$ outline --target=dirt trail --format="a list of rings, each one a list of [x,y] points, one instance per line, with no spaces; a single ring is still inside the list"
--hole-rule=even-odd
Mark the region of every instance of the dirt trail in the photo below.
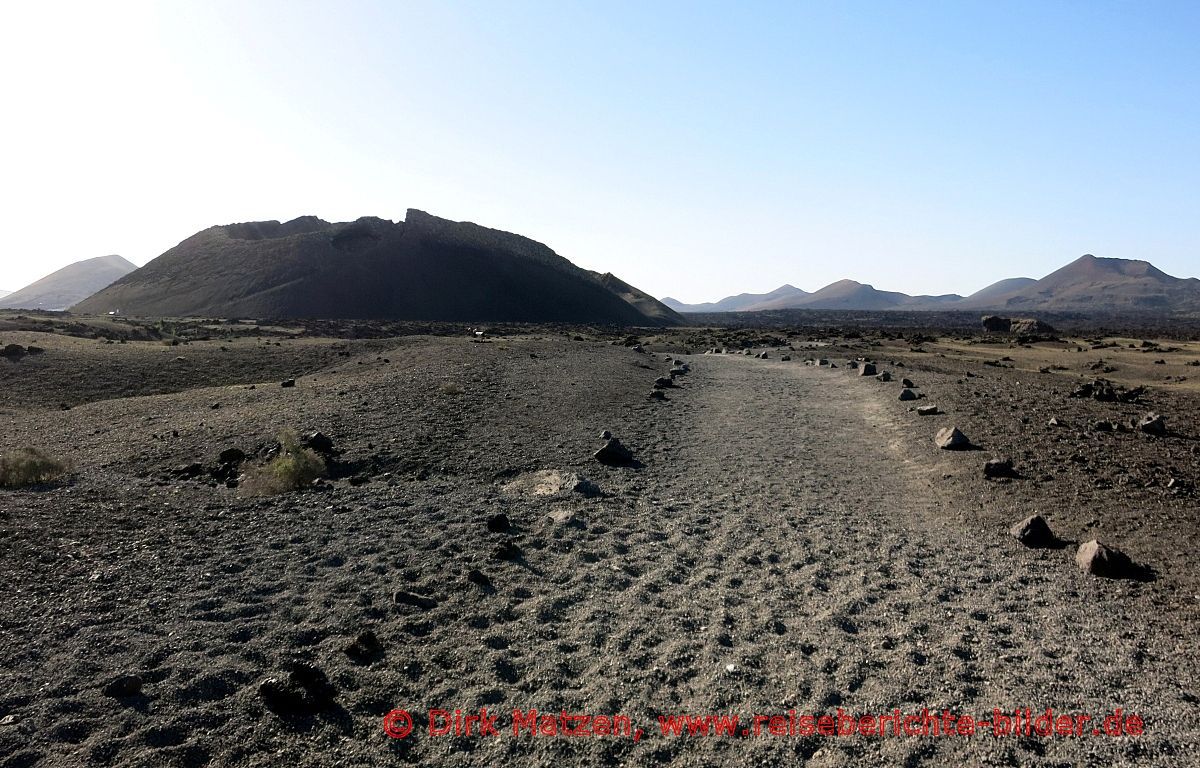
[[[858,380],[851,372],[715,355],[702,359],[662,419],[656,436],[672,459],[653,463],[639,480],[654,491],[644,508],[648,554],[630,553],[641,564],[631,589],[636,619],[604,643],[602,659],[584,675],[616,678],[627,668],[658,670],[659,687],[646,687],[647,720],[656,712],[766,714],[844,710],[858,714],[949,710],[978,718],[1020,707],[1102,715],[1118,705],[1147,717],[1147,735],[1136,739],[921,738],[778,738],[661,740],[652,749],[655,760],[739,763],[811,759],[813,764],[1029,764],[1073,762],[1090,753],[1099,764],[1123,761],[1177,763],[1180,749],[1194,750],[1196,729],[1184,712],[1192,707],[1173,681],[1143,670],[1156,650],[1171,653],[1177,643],[1127,619],[1116,606],[1088,600],[1079,590],[1069,551],[1030,553],[992,531],[964,531],[939,519],[939,509],[955,500],[932,485],[933,460],[905,454],[903,412],[884,402],[872,380]],[[1103,585],[1116,603],[1126,585]],[[1189,734],[1189,744],[1172,743],[1181,732]]]

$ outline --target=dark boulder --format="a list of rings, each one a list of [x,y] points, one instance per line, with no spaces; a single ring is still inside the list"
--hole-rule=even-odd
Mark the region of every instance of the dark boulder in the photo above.
[[[982,317],[982,325],[985,331],[992,333],[1008,333],[1011,327],[1012,322],[1009,318],[992,315]]]
[[[194,479],[204,475],[206,471],[204,466],[196,461],[190,464],[182,466],[175,470],[173,474],[177,477],[183,479]]]
[[[595,458],[603,464],[610,466],[623,466],[632,464],[634,460],[632,452],[620,443],[619,439],[611,438],[594,454]]]
[[[105,685],[103,691],[104,695],[114,698],[130,698],[139,695],[141,692],[143,681],[140,676],[132,674],[127,674],[116,678]]]
[[[1008,478],[1015,478],[1019,476],[1014,469],[1013,462],[1011,458],[994,458],[985,462],[983,470],[984,477],[989,479]]]
[[[1075,560],[1078,567],[1085,572],[1105,578],[1120,579],[1141,579],[1145,570],[1136,565],[1127,555],[1096,540],[1092,540],[1080,545]]]
[[[370,630],[364,630],[357,635],[355,639],[343,648],[343,652],[353,661],[361,664],[370,662],[382,655],[383,647],[375,633]]]
[[[1021,341],[1047,340],[1053,338],[1057,333],[1056,329],[1044,322],[1033,318],[1024,318],[1020,319],[1013,319],[1010,326],[1009,332],[1019,337]]]
[[[1138,422],[1137,426],[1140,431],[1146,434],[1160,437],[1168,434],[1165,418],[1160,415],[1151,413],[1146,415]]]
[[[940,449],[947,450],[964,450],[971,447],[970,440],[956,427],[944,428],[938,432],[935,438],[935,442]]]
[[[322,456],[327,458],[335,453],[334,444],[331,438],[319,431],[314,431],[305,435],[301,440],[303,446]]]
[[[1052,547],[1057,545],[1058,541],[1045,520],[1040,514],[1035,514],[1014,525],[1010,530],[1010,534],[1027,547],[1036,548]]]
[[[331,701],[336,694],[336,690],[324,672],[312,663],[304,661],[298,661],[293,663],[289,677],[290,681],[304,689],[312,701],[318,703],[325,703]]]
[[[239,464],[246,459],[246,454],[241,450],[237,448],[229,448],[222,451],[218,457],[219,464],[235,465]]]
[[[322,670],[309,662],[297,661],[293,665],[287,678],[271,677],[264,680],[260,683],[258,691],[268,709],[284,716],[310,714],[325,708],[332,702],[336,694],[336,689]]]
[[[269,677],[260,683],[258,689],[259,694],[268,709],[280,715],[295,715],[303,713],[310,709],[310,703],[303,688],[288,681],[277,677]]]
[[[505,541],[495,548],[492,554],[492,559],[503,561],[516,561],[521,559],[523,553],[519,547],[512,541]]]
[[[985,331],[992,333],[1012,334],[1027,340],[1038,340],[1052,338],[1057,332],[1053,327],[1039,320],[1031,318],[1009,318],[991,315],[983,317],[981,321]]]
[[[1136,403],[1145,391],[1144,387],[1136,387],[1132,389],[1126,389],[1105,379],[1096,379],[1091,382],[1085,382],[1076,386],[1068,396],[1073,398],[1094,399],[1101,402],[1117,402]]]

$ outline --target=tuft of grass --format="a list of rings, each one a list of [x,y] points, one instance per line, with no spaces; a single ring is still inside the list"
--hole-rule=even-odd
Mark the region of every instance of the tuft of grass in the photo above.
[[[464,393],[464,389],[459,384],[452,382],[443,382],[440,387],[441,394],[453,396],[461,395]]]
[[[326,475],[326,463],[317,453],[301,445],[295,432],[285,431],[279,435],[280,450],[278,454],[266,463],[252,467],[241,481],[239,487],[246,494],[259,496],[276,495],[306,488],[315,480]]]
[[[54,458],[35,448],[23,447],[0,456],[0,487],[19,488],[50,483],[61,479],[71,468],[68,462]]]

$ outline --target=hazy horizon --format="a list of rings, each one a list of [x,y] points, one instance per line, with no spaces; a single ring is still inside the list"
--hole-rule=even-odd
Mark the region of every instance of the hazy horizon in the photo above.
[[[1146,260],[1176,277],[1197,277],[1200,209],[1200,79],[1200,6],[1184,3],[1014,4],[758,4],[735,12],[709,4],[457,4],[124,2],[97,6],[70,3],[6,8],[0,16],[14,33],[0,54],[6,89],[20,110],[0,127],[8,153],[3,208],[11,220],[0,262],[0,289],[13,291],[74,261],[116,253],[140,266],[194,233],[215,224],[316,215],[335,222],[371,215],[399,221],[407,208],[531,236],[584,268],[610,272],[654,295],[694,304],[790,284],[811,291],[843,278],[911,294],[969,294],[1003,278],[1043,276],[1083,255]]]

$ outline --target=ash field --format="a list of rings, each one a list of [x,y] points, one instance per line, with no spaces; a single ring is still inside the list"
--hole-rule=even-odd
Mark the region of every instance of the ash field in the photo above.
[[[1,490],[0,766],[771,765],[1188,765],[1200,762],[1197,533],[1200,456],[1200,341],[1077,333],[1038,341],[980,331],[812,327],[607,330],[583,326],[491,326],[482,337],[465,325],[312,321],[275,325],[213,321],[145,322],[121,318],[9,312],[0,318],[0,422],[5,448],[30,447],[59,470],[47,481]],[[1074,735],[877,736],[751,733],[754,715],[936,713],[975,716],[1050,709],[1072,715],[1134,714],[1144,723],[1140,735]],[[626,717],[642,736],[512,734],[512,711]],[[499,735],[428,735],[430,710],[479,712],[499,713]],[[739,715],[734,735],[663,735],[659,716]],[[294,455],[319,462],[298,467],[301,489],[270,488],[268,468]],[[413,734],[392,739],[381,724],[397,708],[413,713]],[[935,438],[956,427],[966,450],[940,450]],[[1109,549],[1080,564],[1077,552],[1094,539]],[[1037,513],[1050,530],[1027,524],[1021,541],[1011,529]]]

